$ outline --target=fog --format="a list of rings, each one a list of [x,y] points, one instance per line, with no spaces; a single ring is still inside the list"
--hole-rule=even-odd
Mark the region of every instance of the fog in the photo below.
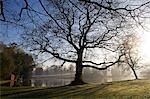
[[[32,87],[36,86],[41,87],[54,87],[67,85],[71,83],[71,81],[73,81],[75,73],[74,69],[72,67],[71,69],[63,68],[63,69],[55,67],[57,68],[55,68],[51,67],[44,70],[41,68],[37,68],[32,72],[31,85]],[[115,66],[105,70],[101,71],[94,69],[88,68],[84,68],[83,73],[83,80],[88,83],[94,83],[99,84],[108,82],[117,81],[127,80],[131,80],[135,79],[133,74],[130,68],[123,66],[125,67],[121,67]],[[142,79],[149,79],[150,77],[149,75],[150,71],[149,71],[150,69],[143,69],[142,71],[138,72],[137,73],[139,78]]]

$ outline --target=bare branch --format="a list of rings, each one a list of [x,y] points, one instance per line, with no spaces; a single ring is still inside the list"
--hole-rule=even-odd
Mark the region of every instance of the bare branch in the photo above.
[[[93,68],[99,70],[105,70],[110,67],[120,62],[123,62],[120,60],[123,55],[124,57],[124,54],[123,54],[121,55],[120,55],[118,59],[114,62],[106,62],[108,63],[104,62],[100,63],[95,63],[91,61],[84,61],[90,63],[91,63],[95,65],[104,65],[106,67],[98,67],[90,65],[83,65],[83,67],[88,67]],[[108,64],[108,65],[107,66],[107,64]]]
[[[129,12],[133,10],[129,9],[127,9],[127,6],[122,8],[113,8],[108,6],[108,7],[101,4],[95,1],[87,0],[80,0],[78,1],[82,1],[86,3],[94,4],[102,8],[106,9],[110,11],[110,10],[115,11],[122,10],[129,11]]]
[[[18,22],[20,20],[23,12],[23,10],[27,10],[28,9],[28,5],[29,5],[27,0],[24,0],[25,6],[21,8],[19,15],[19,17]]]
[[[150,1],[147,2],[142,4],[141,5],[137,7],[132,9],[133,8],[128,9],[127,6],[128,8],[128,4],[126,7],[122,7],[121,9],[121,7],[117,8],[112,8],[108,6],[108,7],[101,4],[95,1],[87,0],[80,0],[78,1],[82,1],[86,3],[94,4],[102,8],[109,10],[116,11],[123,10],[129,12],[134,11],[141,8],[142,7],[146,5],[150,4]]]
[[[2,21],[6,21],[5,14],[4,16],[4,11],[3,0],[0,0],[0,9],[1,11],[0,16],[1,14],[3,19],[0,19]]]
[[[74,60],[66,59],[62,57],[57,53],[52,52],[44,48],[43,51],[47,52],[54,56],[55,58],[65,61],[65,62],[69,62],[76,63],[76,61]]]
[[[39,2],[46,13],[52,20],[53,18],[53,20],[59,27],[61,29],[64,31],[64,30],[57,21],[46,9],[41,1],[42,0],[39,0]]]

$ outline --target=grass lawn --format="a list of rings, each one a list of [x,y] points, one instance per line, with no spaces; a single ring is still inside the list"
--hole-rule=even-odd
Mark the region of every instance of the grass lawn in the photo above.
[[[150,99],[150,80],[133,80],[129,81],[125,81],[113,82],[102,84],[89,84],[73,86],[66,86],[51,88],[32,87],[11,87],[13,88],[7,87],[1,87],[0,96],[2,98],[21,98],[19,99],[26,98],[48,98],[54,98],[58,99],[59,98],[63,98],[67,99],[74,98],[81,99],[79,98],[90,99],[96,98],[103,99]]]

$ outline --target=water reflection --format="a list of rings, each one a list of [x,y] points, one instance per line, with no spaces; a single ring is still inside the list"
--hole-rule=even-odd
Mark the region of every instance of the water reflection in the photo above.
[[[49,77],[41,78],[35,77],[37,78],[32,78],[31,81],[31,86],[34,87],[50,87],[63,86],[68,84],[74,79],[72,78],[53,78]]]

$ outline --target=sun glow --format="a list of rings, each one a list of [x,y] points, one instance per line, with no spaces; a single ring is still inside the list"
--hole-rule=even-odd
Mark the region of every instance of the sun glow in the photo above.
[[[143,31],[145,32],[141,34],[141,41],[139,49],[140,53],[140,55],[142,58],[144,62],[149,63],[150,63],[150,32]]]

